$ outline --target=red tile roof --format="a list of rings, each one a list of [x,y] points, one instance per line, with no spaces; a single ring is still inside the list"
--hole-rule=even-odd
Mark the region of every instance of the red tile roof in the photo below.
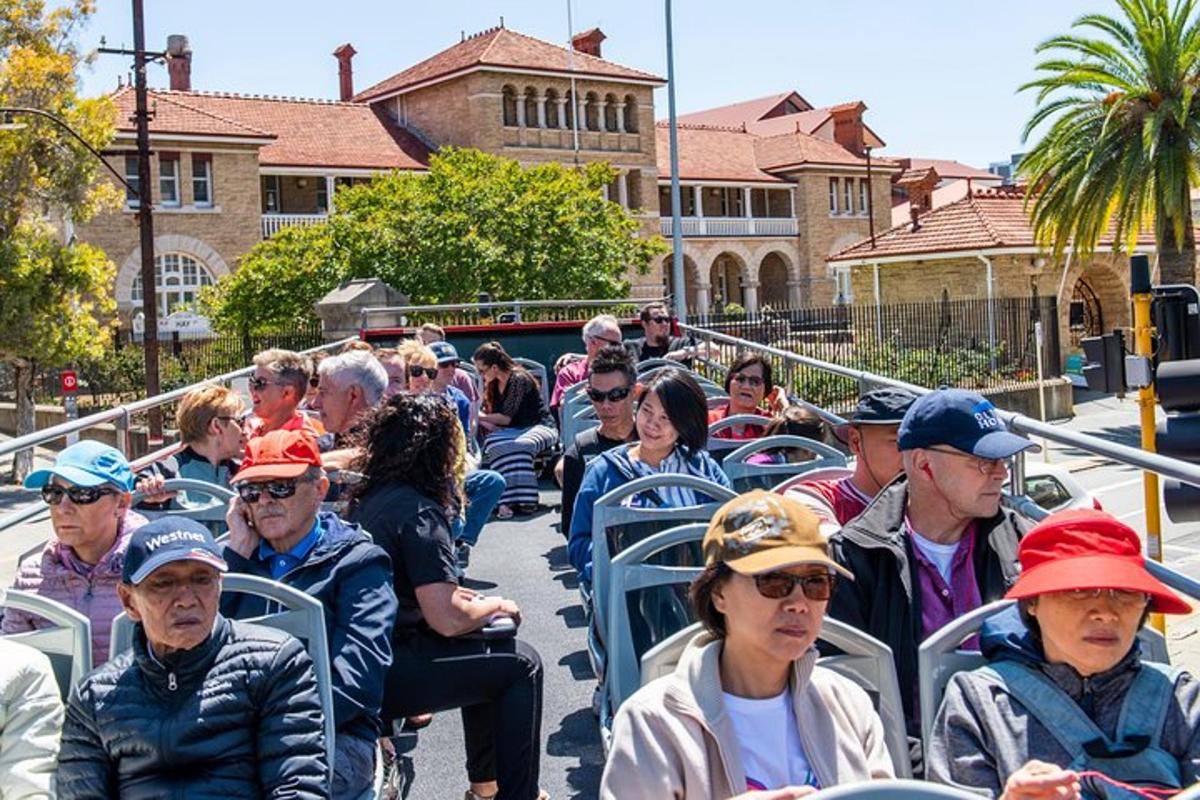
[[[679,154],[679,172],[681,180],[752,181],[782,183],[786,181],[761,169],[756,161],[755,144],[757,138],[738,129],[680,124],[678,128]],[[670,178],[669,129],[664,125],[656,125],[658,168],[660,178]]]
[[[1029,247],[1036,247],[1032,225],[1024,207],[1025,197],[1020,190],[988,189],[976,191],[960,200],[938,208],[921,216],[918,229],[913,232],[911,222],[906,222],[875,236],[875,246],[865,239],[829,257],[828,262],[850,261],[911,255],[915,259],[934,253]],[[1113,239],[1109,236],[1101,240],[1101,246],[1111,246]],[[1146,233],[1146,244],[1153,244],[1152,236]]]
[[[152,134],[181,134],[263,138],[265,143],[259,152],[260,165],[270,166],[421,170],[428,168],[429,149],[409,133],[393,124],[384,114],[364,104],[307,99],[238,95],[234,94],[151,90],[151,104],[157,111],[150,125]],[[134,130],[130,119],[134,106],[134,92],[126,87],[112,96],[119,109],[120,130]]]
[[[664,83],[663,79],[650,73],[630,68],[500,27],[493,28],[465,39],[461,42],[358,93],[353,100],[365,101],[454,74],[467,69],[487,66],[557,72],[566,72],[570,69],[582,76],[619,80],[623,79]]]
[[[677,122],[682,123],[721,127],[735,127],[761,120],[772,110],[789,98],[794,97],[799,101],[798,105],[811,109],[811,105],[792,90],[764,97],[677,116]]]
[[[813,163],[846,166],[866,166],[866,159],[858,156],[835,142],[802,133],[792,133],[768,137],[758,137],[756,143],[756,152],[759,165],[765,170],[776,170],[807,163]],[[873,161],[878,167],[890,164],[875,157]]]
[[[1000,183],[1002,178],[985,170],[973,167],[954,160],[938,159],[910,158],[911,168],[915,170],[920,169],[934,168],[943,180],[963,179],[967,178],[978,179]]]

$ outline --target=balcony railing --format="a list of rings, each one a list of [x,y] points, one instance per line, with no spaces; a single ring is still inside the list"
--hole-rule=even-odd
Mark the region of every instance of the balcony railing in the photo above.
[[[263,239],[268,239],[283,228],[294,226],[307,226],[326,222],[327,215],[323,213],[311,214],[297,214],[263,213],[261,219],[262,233]]]
[[[681,222],[682,235],[686,237],[728,237],[751,236],[798,236],[798,221],[794,218],[754,218],[732,217],[682,217]],[[672,221],[671,217],[661,217],[661,235],[668,236],[673,235]]]

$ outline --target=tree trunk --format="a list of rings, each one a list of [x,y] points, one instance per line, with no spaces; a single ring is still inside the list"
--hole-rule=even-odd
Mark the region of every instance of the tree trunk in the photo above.
[[[13,359],[10,363],[14,369],[17,425],[16,433],[18,437],[34,432],[36,422],[32,383],[34,365],[32,361],[24,359]],[[10,474],[11,483],[21,483],[32,470],[33,462],[33,449],[27,449],[13,454],[13,461]]]
[[[1172,241],[1160,251],[1159,258],[1160,284],[1197,284],[1196,267],[1196,252],[1194,248],[1181,250],[1176,250]]]

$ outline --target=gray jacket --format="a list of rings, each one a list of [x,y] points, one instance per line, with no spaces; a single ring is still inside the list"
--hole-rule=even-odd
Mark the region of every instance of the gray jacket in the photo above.
[[[1067,767],[1072,759],[1052,733],[1015,697],[998,687],[995,679],[979,670],[953,675],[933,727],[926,761],[927,779],[993,798],[1000,795],[1009,776],[1034,759]],[[1023,625],[1014,606],[986,622],[981,634],[981,649],[990,662],[1011,660],[1034,668],[1074,700],[1095,725],[1110,739],[1115,738],[1123,700],[1141,667],[1138,643],[1112,670],[1083,679],[1070,665],[1046,662],[1039,639]],[[1173,700],[1169,703],[1158,746],[1178,759],[1184,787],[1200,779],[1200,682],[1184,671],[1175,680]]]

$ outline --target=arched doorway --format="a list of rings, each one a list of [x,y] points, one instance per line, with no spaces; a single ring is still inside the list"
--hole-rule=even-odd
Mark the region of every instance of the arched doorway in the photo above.
[[[787,285],[788,271],[787,263],[779,253],[773,252],[765,256],[759,266],[759,301],[760,307],[765,305],[775,309],[785,308],[788,304],[788,289]]]
[[[690,312],[695,313],[706,312],[707,308],[702,310],[698,308],[697,279],[699,272],[694,260],[685,253],[683,258],[684,264],[685,302]],[[673,261],[673,256],[669,253],[662,261],[664,296],[674,298]]]
[[[1081,338],[1103,335],[1104,330],[1103,308],[1099,296],[1086,278],[1080,278],[1075,285],[1070,302],[1068,323],[1070,336],[1070,346],[1072,350],[1081,349]]]
[[[714,260],[710,268],[709,282],[712,288],[713,303],[716,308],[719,302],[721,307],[734,303],[744,307],[745,303],[743,291],[743,264],[739,257],[731,253],[726,252],[718,255]]]

